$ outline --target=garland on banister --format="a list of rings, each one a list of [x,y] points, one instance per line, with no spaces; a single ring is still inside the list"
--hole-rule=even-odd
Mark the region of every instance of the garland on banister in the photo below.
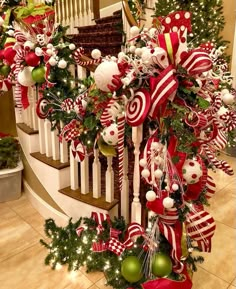
[[[141,29],[135,26],[130,29],[131,38],[127,41],[124,51],[115,56],[102,57],[99,49],[94,49],[91,54],[93,59],[82,65],[98,65],[93,76],[79,79],[74,75],[74,67],[81,64],[84,48],[75,46],[66,36],[66,27],[55,25],[55,13],[52,6],[43,4],[35,5],[29,2],[27,5],[5,6],[0,19],[2,25],[0,58],[1,90],[6,92],[14,83],[16,105],[23,109],[29,106],[28,93],[30,87],[36,87],[37,93],[36,112],[39,118],[51,120],[52,128],[59,128],[59,140],[70,143],[73,156],[79,163],[96,148],[99,152],[99,156],[112,157],[116,156],[119,190],[122,190],[124,175],[124,161],[125,147],[128,146],[131,153],[140,146],[139,158],[135,157],[135,168],[139,168],[140,175],[135,176],[144,184],[145,190],[140,193],[141,205],[152,217],[146,229],[136,223],[126,224],[122,218],[111,220],[108,215],[95,212],[89,218],[82,218],[74,224],[71,220],[65,228],[58,227],[52,219],[46,221],[45,230],[52,242],[40,241],[50,251],[45,262],[53,268],[67,263],[69,270],[76,270],[84,264],[89,271],[99,270],[104,272],[108,283],[116,289],[141,288],[146,289],[153,288],[192,288],[191,272],[196,270],[196,263],[204,261],[202,257],[193,255],[192,251],[210,252],[216,225],[213,217],[207,212],[206,207],[216,191],[215,183],[209,171],[218,169],[229,175],[233,175],[233,171],[229,164],[219,157],[219,152],[229,145],[234,145],[236,124],[235,91],[232,87],[232,78],[226,62],[221,59],[225,49],[210,42],[199,43],[196,47],[189,47],[187,36],[192,32],[191,13],[187,11],[177,11],[153,21],[153,27]],[[128,173],[133,173],[133,167]]]

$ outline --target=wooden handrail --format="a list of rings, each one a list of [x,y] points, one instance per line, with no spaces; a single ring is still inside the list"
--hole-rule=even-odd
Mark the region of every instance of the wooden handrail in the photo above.
[[[132,14],[130,10],[130,8],[127,0],[122,0],[122,4],[125,14],[126,17],[130,26],[132,27],[133,26],[138,26],[138,24]]]

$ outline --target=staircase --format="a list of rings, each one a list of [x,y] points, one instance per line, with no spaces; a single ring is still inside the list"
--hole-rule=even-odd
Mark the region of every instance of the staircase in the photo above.
[[[95,20],[96,25],[91,25],[80,27],[76,27],[78,30],[78,34],[70,35],[70,36],[77,47],[83,47],[85,52],[85,56],[90,56],[92,50],[96,48],[100,50],[103,56],[110,55],[116,55],[120,52],[121,48],[123,35],[122,30],[123,32],[122,17],[122,11],[120,10],[115,12],[114,12],[112,16],[105,17]]]

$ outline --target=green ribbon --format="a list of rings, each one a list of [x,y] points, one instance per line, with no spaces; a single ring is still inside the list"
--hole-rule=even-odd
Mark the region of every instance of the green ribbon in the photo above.
[[[32,16],[43,15],[48,11],[52,10],[51,9],[49,6],[45,5],[36,5],[29,1],[29,4],[26,6],[20,6],[15,9],[14,10],[15,15],[16,13],[16,18],[19,19],[24,18],[28,16]]]

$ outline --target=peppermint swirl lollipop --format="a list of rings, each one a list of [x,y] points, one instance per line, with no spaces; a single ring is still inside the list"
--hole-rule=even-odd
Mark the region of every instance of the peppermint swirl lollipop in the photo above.
[[[145,89],[142,88],[135,92],[135,93],[132,99],[128,102],[126,112],[126,121],[128,125],[133,126],[138,126],[144,122],[149,111],[151,103],[150,96],[149,92]]]
[[[48,100],[44,98],[40,98],[37,103],[36,108],[36,112],[37,116],[41,119],[46,119],[51,110],[51,108],[49,108],[45,107],[49,104],[49,101]]]

